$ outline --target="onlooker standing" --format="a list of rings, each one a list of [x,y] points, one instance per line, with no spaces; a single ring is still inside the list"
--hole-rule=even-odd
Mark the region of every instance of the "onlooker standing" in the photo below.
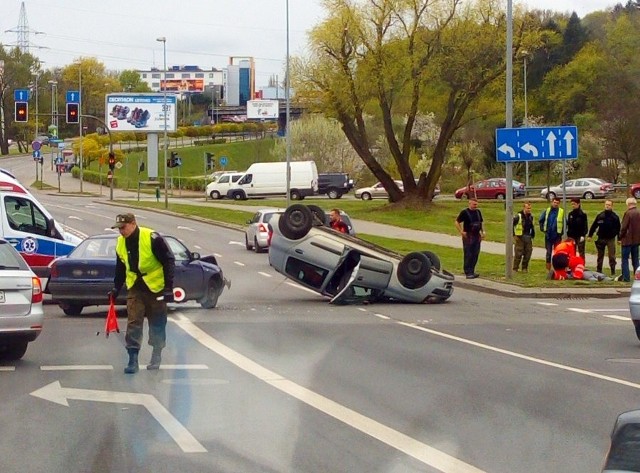
[[[560,202],[559,198],[555,197],[551,200],[551,205],[540,215],[539,222],[540,229],[545,235],[545,242],[546,254],[545,258],[547,271],[551,270],[551,260],[554,246],[562,240],[562,236],[564,229],[564,210],[559,207]]]
[[[585,250],[586,242],[585,240],[589,229],[588,224],[588,219],[586,214],[581,207],[579,198],[573,198],[570,200],[572,209],[567,216],[567,236],[571,238],[576,242],[577,252],[583,258],[585,258]]]
[[[342,233],[349,234],[349,229],[346,223],[341,219],[340,209],[335,208],[330,211],[329,215],[330,219],[330,227],[333,229]]]
[[[173,283],[175,259],[164,238],[150,229],[138,226],[134,214],[129,213],[116,215],[116,224],[111,228],[118,228],[120,235],[117,240],[116,249],[116,268],[114,280],[114,287],[108,294],[115,299],[123,284],[127,286],[127,310],[128,316],[125,340],[129,361],[123,372],[130,374],[136,373],[139,369],[138,354],[142,343],[144,318],[147,317],[149,326],[149,343],[153,348],[151,360],[146,369],[155,370],[160,368],[162,350],[166,345],[167,302],[173,302]]]
[[[525,202],[521,211],[517,213],[513,220],[514,244],[514,257],[513,270],[518,272],[521,260],[522,262],[522,271],[527,272],[529,263],[533,249],[533,245],[532,241],[535,236],[535,228],[533,216],[531,212],[531,203]]]
[[[637,208],[637,202],[635,198],[631,197],[626,199],[627,209],[623,216],[619,238],[619,242],[622,246],[622,279],[626,282],[630,282],[629,261],[629,257],[631,257],[634,272],[638,269],[639,263],[640,229],[640,213]]]
[[[590,241],[597,228],[597,238],[595,242],[595,246],[597,251],[597,272],[602,272],[605,248],[608,250],[608,256],[611,275],[615,275],[616,263],[616,247],[615,243],[620,231],[621,226],[619,217],[613,210],[613,204],[611,200],[606,200],[604,206],[605,210],[597,215],[588,233],[588,238]]]
[[[473,279],[479,276],[475,271],[480,251],[482,239],[486,237],[483,226],[483,218],[481,212],[478,208],[478,201],[474,198],[469,198],[468,208],[461,211],[455,222],[456,227],[462,237],[463,251],[463,268],[467,279]]]

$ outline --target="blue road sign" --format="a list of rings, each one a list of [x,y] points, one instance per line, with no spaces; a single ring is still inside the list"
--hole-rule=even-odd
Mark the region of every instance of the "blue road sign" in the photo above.
[[[14,92],[14,101],[19,102],[27,102],[29,99],[29,93],[28,89],[15,89]]]
[[[69,103],[79,103],[80,96],[79,91],[73,90],[68,90],[70,91],[66,91],[66,102]]]
[[[577,126],[558,126],[556,127],[532,127],[496,129],[496,153],[498,162],[542,161],[576,159],[578,158],[578,137]]]
[[[226,166],[228,162],[228,158],[226,156],[222,156],[219,158],[219,162],[221,166]]]
[[[41,154],[40,150],[34,150],[32,153],[33,157],[37,159],[38,158],[42,155]]]

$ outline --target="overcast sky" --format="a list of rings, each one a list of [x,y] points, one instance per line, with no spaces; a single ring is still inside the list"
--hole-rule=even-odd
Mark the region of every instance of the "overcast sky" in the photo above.
[[[282,81],[286,55],[286,0],[84,0],[24,0],[30,34],[31,52],[42,60],[45,69],[69,64],[79,57],[95,57],[111,70],[163,68],[163,47],[155,38],[166,36],[167,65],[197,65],[203,69],[222,68],[229,64],[229,56],[256,58],[256,87],[266,85],[271,75],[278,75]],[[289,42],[291,55],[304,53],[307,31],[324,17],[320,0],[289,0]],[[610,0],[514,0],[514,5],[524,2],[528,7],[563,11],[574,11],[581,17],[592,11],[609,8],[619,2]],[[19,24],[21,0],[1,0],[0,29],[0,42],[7,47],[17,44],[17,31]]]

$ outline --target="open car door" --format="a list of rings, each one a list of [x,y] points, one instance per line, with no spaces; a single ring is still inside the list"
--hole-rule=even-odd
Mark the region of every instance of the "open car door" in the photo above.
[[[345,256],[328,284],[327,289],[335,288],[335,292],[329,291],[334,296],[330,302],[334,304],[350,304],[378,299],[382,294],[388,285],[393,269],[392,263],[365,255],[351,249]]]

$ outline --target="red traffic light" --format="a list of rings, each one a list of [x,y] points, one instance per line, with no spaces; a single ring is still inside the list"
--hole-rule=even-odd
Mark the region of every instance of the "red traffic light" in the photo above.
[[[73,123],[79,123],[79,104],[75,103],[67,103],[66,106],[66,121],[68,124]]]
[[[28,103],[26,102],[16,102],[15,105],[15,121],[18,122],[27,122],[28,120]]]

